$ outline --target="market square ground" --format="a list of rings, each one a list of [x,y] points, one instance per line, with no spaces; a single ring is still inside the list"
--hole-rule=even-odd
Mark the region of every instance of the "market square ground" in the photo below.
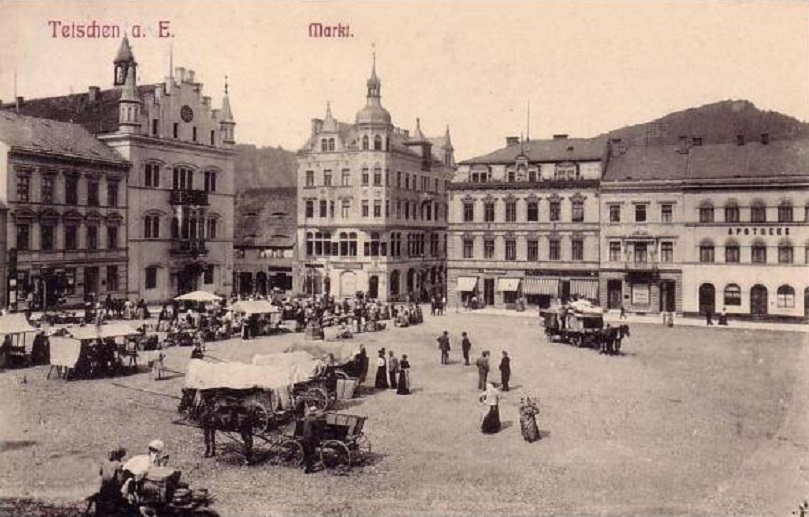
[[[47,366],[0,373],[0,445],[0,489],[3,497],[34,497],[48,502],[78,501],[94,487],[96,466],[107,450],[119,444],[138,455],[153,437],[165,440],[173,464],[193,486],[209,488],[216,498],[214,508],[224,516],[303,515],[788,515],[809,493],[809,346],[806,333],[636,324],[620,358],[546,341],[535,318],[451,313],[444,317],[427,317],[424,325],[357,336],[372,356],[382,346],[410,356],[414,393],[399,397],[392,391],[368,394],[350,402],[344,411],[370,417],[365,428],[377,456],[374,463],[339,477],[322,472],[307,477],[299,470],[269,465],[241,466],[235,453],[204,460],[201,430],[174,424],[176,401],[114,386],[113,381],[178,396],[183,377],[155,382],[145,373],[114,379],[78,381],[45,380]],[[497,359],[503,349],[512,356],[512,391],[504,395],[500,410],[506,428],[496,436],[481,435],[479,425],[484,409],[477,400],[475,369],[461,365],[459,338],[462,329],[471,333],[474,358],[486,347]],[[208,353],[223,359],[249,361],[254,353],[278,350],[302,335],[288,335],[243,342],[236,340],[211,345]],[[517,408],[521,395],[541,397],[539,424],[544,439],[531,445],[521,440]],[[451,366],[440,366],[436,338],[443,329],[449,330],[453,345]],[[184,372],[190,350],[170,348],[166,365]]]

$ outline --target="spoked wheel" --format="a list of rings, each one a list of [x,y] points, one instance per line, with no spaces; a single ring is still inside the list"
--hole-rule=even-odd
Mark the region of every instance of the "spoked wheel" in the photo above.
[[[321,447],[320,455],[321,461],[326,469],[334,473],[337,473],[349,470],[351,467],[351,453],[346,445],[338,441],[331,440],[323,443]]]
[[[244,402],[244,409],[250,414],[253,434],[261,434],[269,429],[272,418],[270,410],[262,401],[255,399],[249,399]]]
[[[291,439],[283,439],[277,448],[278,454],[278,460],[279,464],[291,467],[298,467],[303,464],[304,456],[303,446],[297,440]]]
[[[356,462],[364,462],[368,460],[372,451],[371,441],[363,434],[362,434],[356,438],[352,452],[352,461],[356,455]]]
[[[329,406],[329,396],[325,389],[318,387],[310,387],[301,396],[307,407],[314,406],[321,411],[325,411]]]

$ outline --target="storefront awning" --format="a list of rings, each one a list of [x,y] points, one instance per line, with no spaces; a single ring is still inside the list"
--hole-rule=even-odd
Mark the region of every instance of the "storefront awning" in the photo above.
[[[515,292],[519,290],[521,278],[498,278],[498,291],[509,292]]]
[[[558,278],[549,278],[535,277],[537,278],[525,277],[523,284],[523,295],[542,295],[557,296],[558,290],[558,285],[559,281]]]
[[[477,286],[478,281],[478,277],[459,277],[457,284],[457,291],[462,292],[470,292],[475,290]]]
[[[571,279],[570,284],[570,294],[589,299],[598,299],[598,288],[599,284],[597,279]]]

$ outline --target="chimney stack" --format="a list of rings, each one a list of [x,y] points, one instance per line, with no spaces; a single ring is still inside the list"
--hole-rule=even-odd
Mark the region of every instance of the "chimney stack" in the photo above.
[[[568,134],[554,134],[553,136],[553,140],[565,140],[568,138]]]
[[[506,145],[509,146],[515,145],[519,144],[520,139],[516,136],[508,136],[510,137],[506,137]]]
[[[88,99],[90,103],[94,103],[98,98],[98,96],[100,92],[100,88],[97,86],[90,86],[88,90]]]
[[[770,137],[769,133],[765,133],[767,132],[761,134],[761,144],[764,145],[768,145],[770,142]]]
[[[745,143],[745,138],[743,134],[737,134],[736,142],[738,146],[743,146]]]

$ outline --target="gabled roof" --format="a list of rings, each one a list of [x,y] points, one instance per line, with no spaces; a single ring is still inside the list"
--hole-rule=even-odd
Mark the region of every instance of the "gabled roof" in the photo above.
[[[89,92],[61,96],[26,100],[19,106],[19,114],[71,123],[79,124],[93,134],[103,134],[117,131],[119,118],[118,103],[121,97],[121,89],[114,88],[99,91],[91,103]],[[137,95],[141,100],[146,95],[154,92],[158,84],[137,86]],[[15,110],[15,103],[10,103],[2,106],[2,110]]]
[[[0,111],[0,140],[6,143],[14,149],[53,154],[69,157],[93,160],[101,160],[123,164],[130,163],[117,152],[99,140],[80,125],[21,115],[11,111]]]
[[[676,181],[744,178],[771,179],[797,177],[809,178],[809,140],[805,139],[771,141],[766,145],[759,142],[750,142],[740,145],[733,143],[710,144],[690,147],[687,151],[677,144],[647,146],[641,145],[628,147],[622,152],[611,156],[603,178],[603,182],[618,181],[650,181],[665,180]]]
[[[524,154],[530,162],[556,162],[569,160],[573,161],[600,160],[605,154],[607,141],[607,137],[598,137],[594,138],[575,138],[530,140],[521,144],[512,144],[490,153],[462,161],[461,164],[506,164],[513,163],[520,154]]]

